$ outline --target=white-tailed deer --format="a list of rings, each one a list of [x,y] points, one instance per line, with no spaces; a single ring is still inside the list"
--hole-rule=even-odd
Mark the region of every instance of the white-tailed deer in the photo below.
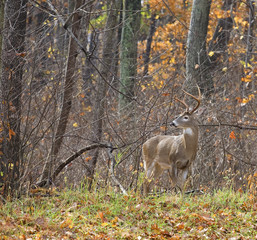
[[[156,181],[158,177],[162,174],[164,170],[169,170],[169,175],[174,187],[178,186],[184,194],[184,186],[187,176],[189,168],[193,161],[195,160],[198,146],[198,125],[194,115],[194,113],[198,108],[200,104],[201,93],[198,86],[198,91],[199,95],[198,98],[183,90],[185,94],[191,97],[196,100],[197,104],[191,111],[187,105],[184,101],[174,98],[181,103],[186,107],[186,111],[183,113],[171,123],[171,125],[183,129],[183,134],[176,136],[160,135],[153,137],[146,141],[143,145],[143,157],[145,173],[144,190],[144,195],[148,194],[150,190],[150,186],[151,182]],[[182,170],[181,180],[182,181],[178,182],[178,170]]]

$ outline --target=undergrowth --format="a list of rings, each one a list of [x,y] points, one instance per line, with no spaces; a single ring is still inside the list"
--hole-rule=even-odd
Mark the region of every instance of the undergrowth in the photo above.
[[[130,193],[128,197],[115,192],[111,189],[92,192],[82,189],[73,190],[68,189],[61,191],[52,191],[50,195],[41,194],[40,189],[33,193],[34,197],[25,197],[0,205],[0,239],[7,239],[234,239],[257,239],[257,204],[249,200],[249,194],[229,189],[225,189],[210,193],[205,193],[201,195],[187,195],[183,198],[179,195],[164,194],[160,196],[151,196],[144,198],[139,194]]]

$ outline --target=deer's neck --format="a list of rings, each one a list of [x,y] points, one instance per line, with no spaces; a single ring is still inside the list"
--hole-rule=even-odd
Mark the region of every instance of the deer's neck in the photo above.
[[[198,142],[198,128],[196,125],[195,127],[185,128],[183,131],[183,133],[185,144],[186,149],[191,149],[193,150],[197,148]]]

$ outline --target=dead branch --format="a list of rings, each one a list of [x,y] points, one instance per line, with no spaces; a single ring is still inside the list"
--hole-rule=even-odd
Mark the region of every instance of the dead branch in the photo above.
[[[198,126],[203,127],[217,127],[224,126],[236,128],[243,130],[257,130],[257,126],[248,125],[250,126],[248,126],[235,124],[221,123],[217,124],[201,124]]]
[[[69,164],[73,161],[78,157],[80,156],[87,151],[92,150],[96,148],[110,148],[110,145],[109,145],[102,143],[97,143],[90,145],[83,148],[76,152],[65,160],[65,161],[60,164],[56,169],[50,178],[49,184],[52,184],[53,182],[61,171]],[[46,185],[47,181],[48,180],[44,179],[35,185],[39,186],[37,187],[42,187]],[[112,149],[114,149],[113,146]]]

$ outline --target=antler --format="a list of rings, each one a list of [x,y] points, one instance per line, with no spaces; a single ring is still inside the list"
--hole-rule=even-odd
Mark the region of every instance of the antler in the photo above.
[[[175,97],[174,98],[174,99],[183,104],[186,108],[186,112],[190,111],[189,110],[189,106],[183,101]]]
[[[190,113],[191,114],[197,110],[200,105],[201,93],[199,86],[197,84],[198,92],[198,98],[197,98],[191,94],[187,92],[184,90],[182,91],[189,96],[190,96],[195,100],[197,101],[197,105],[196,106]]]

